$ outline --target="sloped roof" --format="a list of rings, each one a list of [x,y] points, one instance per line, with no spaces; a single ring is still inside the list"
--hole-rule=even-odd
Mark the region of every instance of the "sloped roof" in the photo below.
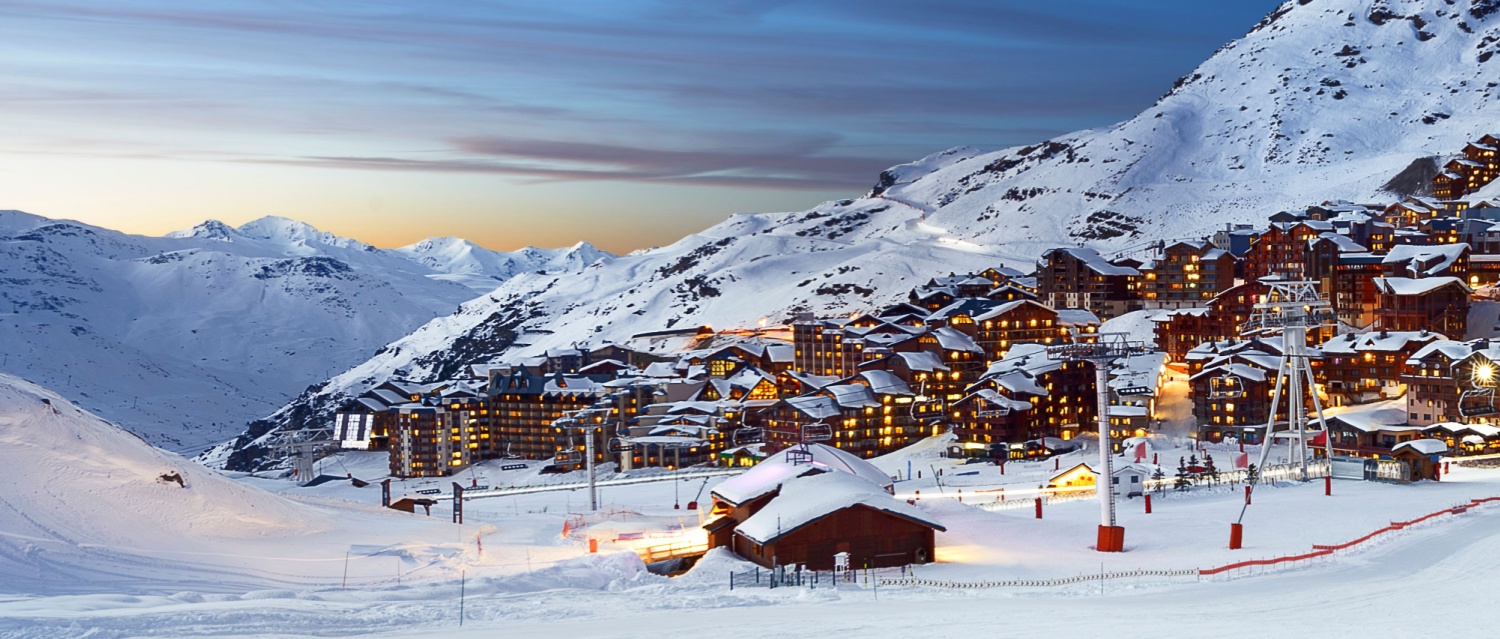
[[[759,511],[736,527],[735,532],[759,544],[770,543],[827,515],[850,507],[861,506],[881,511],[939,530],[947,530],[937,520],[919,508],[891,496],[873,484],[858,477],[842,473],[822,473],[815,475],[790,478],[781,485],[781,492]]]
[[[744,473],[727,479],[711,490],[711,494],[732,504],[738,505],[774,491],[790,478],[810,473],[837,473],[851,475],[872,486],[882,490],[889,489],[893,483],[888,475],[867,461],[839,449],[819,443],[810,443],[780,451],[768,457]],[[801,459],[801,451],[805,450],[811,456],[810,460]],[[795,451],[799,451],[796,457],[791,454]]]

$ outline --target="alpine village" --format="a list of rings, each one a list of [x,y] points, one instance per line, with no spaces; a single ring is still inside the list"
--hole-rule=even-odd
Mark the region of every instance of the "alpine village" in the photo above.
[[[1110,452],[1117,454],[1162,426],[1158,407],[1175,379],[1190,405],[1196,441],[1249,444],[1265,443],[1268,423],[1306,426],[1308,457],[1380,462],[1383,474],[1404,481],[1441,478],[1438,456],[1500,452],[1500,408],[1495,395],[1500,345],[1470,329],[1469,317],[1486,316],[1480,327],[1494,327],[1500,303],[1500,203],[1466,198],[1500,174],[1500,136],[1482,135],[1431,177],[1431,195],[1382,204],[1331,201],[1271,215],[1264,226],[1230,225],[1207,238],[1161,241],[1110,256],[1078,245],[1045,250],[1030,273],[998,266],[980,272],[937,274],[909,291],[906,301],[844,317],[796,316],[786,324],[722,329],[705,326],[637,334],[627,343],[581,344],[520,361],[467,363],[467,377],[420,383],[391,378],[336,411],[331,441],[346,449],[387,451],[394,478],[445,477],[484,460],[547,460],[544,472],[564,473],[609,463],[618,469],[758,466],[716,487],[706,523],[710,542],[768,567],[789,562],[826,570],[833,554],[773,547],[778,534],[755,515],[791,489],[845,495],[839,505],[871,504],[870,489],[891,493],[891,477],[864,461],[946,432],[955,435],[947,456],[994,463],[1045,458],[1079,448],[1074,438],[1098,439],[1099,410],[1106,406]],[[932,555],[935,520],[884,494],[852,524],[829,517],[802,533],[832,538],[850,530],[886,551],[874,565],[925,563]],[[1139,487],[1164,481],[1160,465],[1127,464],[1112,478]],[[1057,472],[1049,487],[1092,486],[1099,471],[1083,464]],[[1285,318],[1283,306],[1305,309],[1295,340],[1287,322],[1253,320],[1259,311]],[[812,482],[785,483],[799,468],[848,471]],[[1115,358],[1068,357],[1068,346],[1104,346]],[[425,501],[419,495],[394,500],[387,484],[385,504],[408,510]],[[1254,472],[1254,461],[1240,456],[1233,468]],[[1106,393],[1097,392],[1098,366],[1105,366]],[[1113,332],[1110,325],[1133,318],[1135,328]],[[1308,392],[1292,393],[1304,375],[1312,380]]]

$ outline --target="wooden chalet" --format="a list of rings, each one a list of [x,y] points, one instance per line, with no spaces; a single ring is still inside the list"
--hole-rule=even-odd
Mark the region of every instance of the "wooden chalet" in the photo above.
[[[1415,279],[1403,277],[1382,277],[1374,280],[1379,301],[1376,313],[1376,327],[1390,331],[1417,331],[1427,329],[1450,335],[1465,335],[1471,290],[1457,277],[1444,276]]]
[[[915,402],[916,393],[902,380],[885,370],[867,370],[806,395],[782,399],[760,412],[759,418],[765,429],[767,452],[776,452],[789,448],[815,436],[835,447],[862,457],[871,457],[895,451],[919,439],[937,434],[941,428],[934,424],[941,415],[930,410],[941,403],[931,400],[925,405]]]
[[[1091,311],[1103,319],[1109,319],[1139,308],[1139,299],[1132,287],[1141,274],[1136,268],[1114,264],[1093,249],[1081,247],[1054,248],[1043,253],[1037,265],[1039,300],[1054,308],[1081,308]]]
[[[1370,458],[1390,455],[1393,448],[1400,443],[1421,438],[1423,427],[1409,424],[1403,400],[1396,400],[1358,407],[1326,418],[1327,430],[1332,437],[1331,444],[1335,455]]]
[[[1323,234],[1334,230],[1332,223],[1304,219],[1295,221],[1273,222],[1267,232],[1255,239],[1245,256],[1245,280],[1256,281],[1273,276],[1296,280],[1305,279],[1307,275],[1305,259],[1309,243]]]
[[[1142,275],[1136,289],[1145,309],[1171,309],[1203,306],[1221,292],[1234,285],[1234,256],[1206,241],[1178,241],[1164,247],[1160,257],[1141,269]]]
[[[934,549],[932,532],[945,529],[918,509],[890,496],[891,480],[881,470],[844,451],[816,443],[785,450],[769,457],[746,472],[722,482],[711,491],[712,509],[705,526],[710,548],[725,547],[747,559],[767,567],[800,564],[814,570],[827,570],[833,567],[833,554],[849,552],[851,567],[885,567],[932,561]]]
[[[1427,344],[1446,339],[1443,335],[1429,331],[1382,331],[1357,334],[1351,333],[1336,337],[1322,344],[1323,363],[1321,375],[1328,398],[1328,406],[1360,404],[1400,397],[1407,392],[1402,380],[1411,377],[1407,361]]]
[[[1246,282],[1224,291],[1208,302],[1206,309],[1181,309],[1172,311],[1153,319],[1157,348],[1167,354],[1169,362],[1179,363],[1184,362],[1188,352],[1203,343],[1234,339],[1239,336],[1241,325],[1249,319],[1254,306],[1269,291],[1269,287],[1259,282]]]
[[[1440,480],[1441,457],[1447,454],[1449,450],[1445,443],[1436,439],[1416,439],[1398,444],[1391,450],[1391,457],[1397,461],[1406,463],[1410,469],[1410,477],[1412,481],[1429,480]]]
[[[580,464],[585,444],[579,432],[566,432],[553,427],[553,421],[569,412],[593,406],[606,398],[614,391],[604,385],[611,377],[557,374],[537,375],[522,367],[507,374],[493,374],[486,391],[491,412],[492,430],[499,456],[532,459],[553,459],[563,452],[580,459],[564,465],[571,466]],[[606,447],[602,434],[595,447],[597,461],[605,461]]]
[[[813,570],[832,570],[836,554],[848,553],[850,567],[880,568],[930,563],[935,557],[935,533],[947,529],[925,511],[889,495],[868,481],[845,473],[822,473],[810,476],[793,478],[783,483],[777,495],[752,516],[734,526],[731,548],[736,554],[762,566],[801,565]]]

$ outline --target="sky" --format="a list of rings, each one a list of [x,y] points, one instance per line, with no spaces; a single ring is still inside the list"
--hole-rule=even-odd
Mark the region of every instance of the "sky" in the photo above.
[[[1279,3],[1272,0],[1048,0],[721,0],[577,0],[561,2],[440,2],[312,0],[156,2],[143,0],[0,2],[0,207],[154,236],[213,218],[236,225],[267,215],[287,216],[380,246],[400,246],[430,236],[461,236],[496,250],[590,242],[616,253],[666,244],[741,212],[796,211],[867,192],[882,169],[962,144],[992,151],[1127,119],[1150,104],[1221,45],[1242,35]]]

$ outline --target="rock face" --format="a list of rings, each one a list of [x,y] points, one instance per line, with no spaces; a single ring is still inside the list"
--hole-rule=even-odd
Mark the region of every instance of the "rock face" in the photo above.
[[[932,275],[1000,265],[1029,269],[1036,255],[1055,245],[1089,244],[1108,252],[1138,248],[1159,239],[1198,238],[1230,222],[1262,223],[1269,213],[1335,199],[1390,202],[1410,179],[1386,186],[1419,158],[1455,153],[1468,141],[1488,132],[1500,113],[1500,61],[1489,60],[1500,47],[1500,19],[1491,0],[1291,0],[1171,87],[1154,106],[1120,124],[992,153],[960,147],[882,172],[866,197],[827,203],[800,213],[741,215],[666,247],[632,255],[565,275],[524,274],[382,349],[375,357],[311,389],[261,427],[319,419],[340,400],[394,374],[417,379],[447,375],[461,362],[530,354],[549,347],[626,338],[640,332],[695,325],[750,326],[763,316],[778,322],[801,310],[841,313],[885,303]]]
[[[0,213],[0,280],[0,368],[49,385],[161,447],[195,451],[240,432],[245,423],[284,403],[310,383],[363,360],[381,346],[501,283],[518,270],[555,270],[609,257],[591,247],[501,254],[467,244],[468,266],[456,260],[429,265],[418,247],[385,251],[284,218],[263,218],[235,229],[215,220],[159,238],[134,236],[91,226],[10,211]]]

